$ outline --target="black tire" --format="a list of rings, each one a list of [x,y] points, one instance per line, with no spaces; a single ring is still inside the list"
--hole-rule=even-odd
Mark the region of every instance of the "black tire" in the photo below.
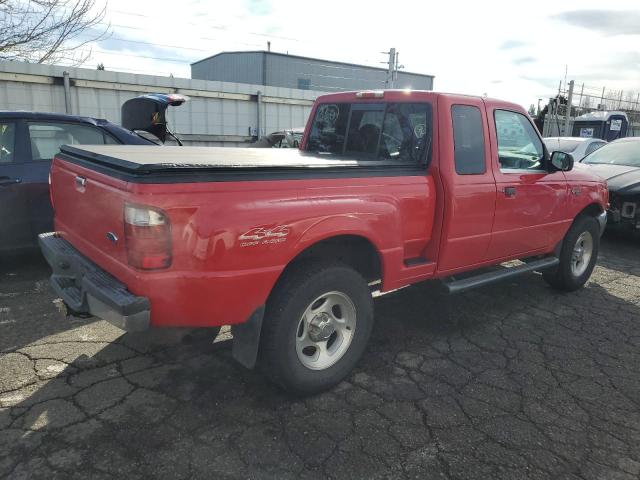
[[[336,263],[303,262],[286,272],[275,288],[267,304],[262,331],[259,355],[260,367],[271,380],[286,390],[297,395],[310,395],[326,390],[339,383],[352,371],[364,352],[373,327],[373,303],[371,292],[365,279],[357,272],[348,266]],[[355,310],[356,323],[349,345],[336,363],[321,370],[313,370],[304,365],[300,359],[296,350],[296,337],[299,333],[299,324],[305,311],[315,300],[330,292],[338,292],[347,296]]]
[[[596,219],[589,216],[580,216],[575,221],[567,233],[563,241],[561,249],[559,266],[555,269],[544,272],[543,275],[544,280],[551,286],[556,289],[569,292],[574,291],[584,286],[590,277],[597,261],[600,241],[600,228]],[[572,267],[572,257],[574,248],[578,240],[583,234],[588,232],[590,234],[593,242],[591,257],[584,271],[579,275],[574,274]]]

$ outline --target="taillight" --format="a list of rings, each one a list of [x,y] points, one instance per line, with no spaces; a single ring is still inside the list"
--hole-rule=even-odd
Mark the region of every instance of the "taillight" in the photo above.
[[[171,231],[169,218],[165,212],[157,208],[139,205],[125,204],[124,213],[124,225],[126,245],[129,265],[142,270],[151,270],[167,268],[171,265],[172,259]]]

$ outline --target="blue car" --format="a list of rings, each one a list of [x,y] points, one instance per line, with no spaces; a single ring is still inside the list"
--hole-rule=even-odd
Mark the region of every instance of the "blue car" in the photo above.
[[[70,115],[47,113],[0,111],[0,252],[35,247],[38,233],[52,231],[52,209],[49,195],[48,176],[52,158],[58,152],[61,145],[70,144],[119,144],[148,145],[154,143],[144,139],[132,132],[105,120]]]

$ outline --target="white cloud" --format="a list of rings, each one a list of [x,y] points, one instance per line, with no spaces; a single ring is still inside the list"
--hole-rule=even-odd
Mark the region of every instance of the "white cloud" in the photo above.
[[[474,94],[484,94],[517,102],[525,106],[553,95],[568,66],[568,78],[599,88],[640,90],[640,67],[637,55],[638,35],[630,35],[628,26],[621,25],[620,35],[615,34],[616,15],[606,14],[607,31],[585,28],[575,19],[597,19],[597,9],[614,10],[600,1],[588,0],[513,2],[441,1],[437,2],[397,0],[391,3],[327,1],[319,2],[294,2],[282,0],[234,2],[184,0],[178,4],[162,0],[109,0],[108,18],[112,25],[113,37],[129,41],[115,41],[96,46],[92,63],[104,63],[108,69],[127,69],[189,77],[189,62],[226,50],[248,50],[265,49],[267,40],[271,40],[273,51],[379,66],[385,59],[381,52],[393,46],[400,52],[400,61],[410,71],[433,74],[437,90]],[[615,11],[639,11],[636,0],[620,0],[615,3]]]

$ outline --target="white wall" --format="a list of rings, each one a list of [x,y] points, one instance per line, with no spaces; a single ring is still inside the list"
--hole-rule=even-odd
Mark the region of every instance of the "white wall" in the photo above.
[[[184,94],[190,97],[190,101],[179,107],[169,107],[168,118],[172,129],[192,144],[216,144],[241,145],[251,141],[253,136],[257,134],[258,114],[257,91],[262,92],[264,101],[262,105],[261,132],[265,134],[284,129],[304,126],[311,109],[312,102],[322,92],[255,85],[155,76],[47,65],[29,64],[17,62],[0,62],[0,109],[65,113],[65,94],[63,84],[63,72],[69,72],[70,82],[71,114],[107,119],[115,123],[120,124],[120,107],[127,100],[143,93],[155,92]],[[191,135],[198,135],[197,139],[190,140]]]

